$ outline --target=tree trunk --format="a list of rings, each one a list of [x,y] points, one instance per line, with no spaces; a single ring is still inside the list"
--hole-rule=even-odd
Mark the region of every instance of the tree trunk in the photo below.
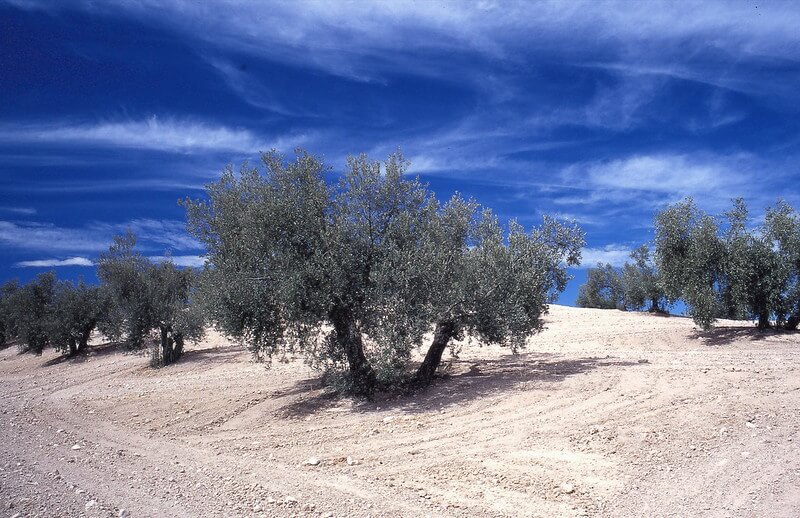
[[[766,329],[770,327],[769,312],[765,310],[761,310],[759,313],[758,329]]]
[[[439,365],[440,365],[442,356],[451,339],[455,336],[456,327],[454,322],[450,321],[443,321],[436,324],[433,341],[415,375],[414,380],[418,385],[426,385],[430,384]]]
[[[184,345],[184,341],[182,333],[174,333],[174,343],[173,356],[175,363],[179,360],[182,355]]]
[[[94,329],[94,325],[91,326],[84,329],[81,335],[79,342],[79,350],[83,352],[88,345],[88,341],[91,335],[92,330]]]
[[[76,339],[75,338],[71,338],[69,342],[69,345],[68,356],[72,356],[76,354],[78,350],[78,344]]]
[[[790,318],[786,321],[785,328],[787,330],[797,330],[798,326],[800,323],[800,313],[796,313],[788,317]]]
[[[362,338],[360,332],[357,328],[352,312],[349,308],[336,307],[330,311],[329,316],[334,327],[336,341],[345,353],[347,357],[354,392],[359,395],[370,396],[374,393],[376,382],[376,374],[367,360],[364,353]]]
[[[160,329],[161,335],[161,357],[159,362],[162,366],[172,363],[172,340],[170,331],[168,327],[163,327]]]

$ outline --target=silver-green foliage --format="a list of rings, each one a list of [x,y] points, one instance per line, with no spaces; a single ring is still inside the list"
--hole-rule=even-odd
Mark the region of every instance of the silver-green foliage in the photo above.
[[[587,282],[580,287],[576,303],[577,307],[607,309],[625,309],[625,288],[623,284],[623,279],[619,271],[610,264],[598,263],[596,267],[592,267],[587,270]]]
[[[98,264],[98,275],[108,299],[107,317],[100,328],[110,339],[125,339],[130,347],[139,348],[148,345],[148,339],[153,331],[159,335],[152,343],[153,363],[159,365],[171,364],[181,357],[185,340],[199,340],[204,335],[204,318],[202,312],[192,303],[194,272],[190,269],[180,269],[167,259],[156,264],[134,250],[136,238],[131,233],[116,237],[108,252],[101,255]]]
[[[690,198],[669,207],[656,216],[656,257],[664,288],[671,299],[683,298],[697,325],[706,329],[712,326],[716,318],[757,318],[761,328],[770,326],[770,319],[774,314],[781,322],[791,306],[792,299],[791,280],[792,234],[797,231],[792,222],[796,220],[791,209],[784,202],[767,211],[766,225],[756,226],[751,224],[744,200],[734,199],[732,208],[721,218],[711,216],[699,209]]]
[[[208,186],[206,200],[185,200],[191,233],[206,245],[209,260],[200,291],[211,318],[225,332],[246,341],[260,358],[296,350],[305,351],[313,365],[334,374],[345,374],[355,392],[370,393],[376,385],[393,383],[403,376],[413,348],[421,345],[431,327],[443,322],[448,328],[447,341],[467,330],[488,340],[519,347],[525,336],[541,328],[540,316],[556,291],[563,290],[567,277],[564,262],[576,263],[583,240],[580,230],[547,220],[543,226],[528,233],[513,221],[505,231],[491,212],[457,196],[441,205],[420,181],[406,178],[408,164],[398,152],[382,163],[361,156],[348,158],[347,170],[337,183],[325,183],[327,168],[320,159],[298,149],[296,161],[288,162],[275,152],[262,155],[264,173],[245,165],[238,174],[227,168],[220,181]]]
[[[87,284],[82,281],[75,283],[68,281],[57,281],[54,287],[52,298],[46,320],[46,327],[50,345],[60,352],[72,355],[85,348],[92,332],[97,326],[103,315],[106,305],[101,289],[97,286]]]
[[[665,310],[666,296],[661,285],[659,273],[654,263],[648,245],[642,245],[631,252],[632,263],[627,262],[623,267],[621,276],[624,304],[627,309],[638,310],[645,308],[652,312],[659,312]]]
[[[9,323],[18,342],[18,348],[40,355],[49,343],[49,337],[47,323],[56,284],[56,277],[54,272],[47,272],[38,275],[34,280],[20,287],[13,289],[4,301],[4,306],[8,312],[7,317]]]

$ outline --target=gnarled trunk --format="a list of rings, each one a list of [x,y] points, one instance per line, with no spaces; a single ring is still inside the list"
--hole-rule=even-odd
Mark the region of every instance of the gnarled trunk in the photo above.
[[[437,322],[433,340],[422,363],[416,372],[414,380],[417,384],[424,385],[430,384],[439,365],[440,365],[442,356],[451,339],[455,336],[456,326],[454,322],[450,321]]]
[[[791,315],[786,322],[785,326],[784,326],[786,330],[797,330],[798,326],[800,323],[800,313],[796,313]]]
[[[352,311],[345,307],[334,307],[328,314],[334,329],[335,340],[345,353],[347,359],[354,392],[360,395],[370,396],[374,393],[376,382],[376,375],[372,367],[367,360],[364,353],[362,337],[357,327]]]
[[[71,338],[69,342],[69,346],[68,355],[72,356],[76,354],[78,350],[78,342],[75,338]]]
[[[762,330],[770,327],[769,312],[765,310],[761,310],[759,313],[758,328]]]

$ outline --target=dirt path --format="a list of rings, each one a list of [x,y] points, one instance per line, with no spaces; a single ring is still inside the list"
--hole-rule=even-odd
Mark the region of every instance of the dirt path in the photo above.
[[[689,319],[552,306],[547,330],[532,340],[527,353],[515,357],[496,347],[466,347],[448,369],[449,376],[421,395],[366,403],[325,397],[314,374],[297,362],[266,367],[250,362],[249,353],[216,337],[189,351],[179,364],[155,372],[147,368],[147,358],[98,347],[87,357],[62,362],[51,352],[40,358],[17,354],[13,347],[0,351],[0,516],[119,516],[121,509],[134,516],[800,516],[800,334],[762,334],[740,324],[728,323],[709,335],[698,334]]]

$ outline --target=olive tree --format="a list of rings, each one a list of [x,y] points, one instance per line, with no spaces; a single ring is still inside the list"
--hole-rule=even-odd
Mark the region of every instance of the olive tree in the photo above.
[[[102,254],[98,262],[98,275],[108,296],[108,315],[102,327],[103,333],[113,339],[125,339],[131,349],[147,346],[152,331],[158,334],[152,344],[153,365],[167,365],[175,362],[182,356],[185,340],[198,340],[203,337],[204,327],[203,314],[191,302],[195,273],[190,269],[180,269],[167,259],[155,264],[134,249],[136,240],[132,233],[116,237],[108,252]]]
[[[699,209],[691,198],[667,207],[655,217],[655,252],[656,262],[662,281],[662,285],[669,300],[682,299],[687,305],[688,311],[697,325],[705,329],[710,328],[721,309],[720,298],[718,290],[723,279],[723,270],[725,254],[725,246],[719,236],[719,224],[717,220]]]
[[[14,316],[15,312],[13,311],[12,300],[13,296],[19,289],[19,283],[15,280],[8,280],[0,288],[0,347],[6,344],[6,342],[16,339],[18,335],[18,330]]]
[[[742,199],[734,199],[732,208],[724,214],[724,218],[715,218],[703,212],[689,199],[669,207],[656,216],[656,254],[664,285],[670,297],[684,299],[696,323],[704,328],[709,328],[717,317],[757,319],[759,328],[763,329],[771,326],[771,318],[774,314],[780,322],[791,309],[789,301],[793,280],[792,249],[793,215],[786,204],[767,211],[766,224],[762,226],[751,225],[746,204]]]
[[[632,251],[630,257],[634,262],[625,264],[622,269],[621,280],[625,307],[634,310],[639,310],[645,306],[649,312],[664,312],[666,304],[666,296],[660,282],[658,271],[652,259],[648,245],[642,245]]]
[[[610,264],[598,263],[596,267],[587,268],[587,282],[580,286],[576,306],[586,308],[615,309],[625,309],[625,295],[622,276],[619,271]]]
[[[47,324],[56,282],[55,272],[47,272],[38,275],[34,280],[12,291],[5,301],[9,319],[12,324],[20,349],[40,355],[49,343],[49,337]]]
[[[783,296],[776,310],[777,322],[784,325],[786,329],[795,330],[800,322],[800,217],[794,209],[785,201],[780,201],[774,206],[767,209],[765,217],[765,232],[768,242],[775,245],[773,249],[779,257],[778,261],[785,284]]]
[[[361,156],[348,158],[347,170],[336,184],[325,183],[327,168],[320,159],[298,149],[296,161],[287,162],[276,151],[262,155],[265,173],[245,165],[237,175],[228,167],[219,181],[208,186],[205,200],[185,200],[190,232],[207,246],[208,262],[200,292],[211,318],[226,333],[245,340],[259,357],[269,357],[276,352],[303,350],[315,367],[345,374],[351,391],[369,395],[378,384],[393,383],[404,373],[413,348],[422,344],[425,334],[434,326],[434,344],[445,343],[468,327],[499,341],[509,341],[516,331],[541,328],[539,317],[552,290],[563,289],[566,276],[562,261],[577,261],[582,235],[577,229],[567,232],[553,222],[538,234],[525,234],[516,223],[505,234],[489,211],[479,212],[475,203],[456,198],[442,206],[420,181],[406,178],[408,164],[398,152],[382,163]],[[439,359],[425,362],[435,370]]]
[[[489,209],[475,212],[475,206],[456,197],[434,218],[433,233],[423,239],[431,240],[430,249],[420,261],[428,265],[423,289],[412,294],[429,311],[422,323],[435,322],[433,338],[422,363],[415,373],[414,381],[420,384],[430,383],[441,361],[442,355],[452,340],[467,335],[475,336],[485,342],[509,346],[514,353],[525,346],[526,339],[543,329],[542,316],[569,280],[565,267],[578,265],[584,240],[582,231],[575,225],[564,225],[546,216],[541,225],[528,231],[513,219],[505,230]]]
[[[81,281],[74,283],[67,281],[60,281],[55,284],[46,326],[49,342],[55,349],[70,356],[85,350],[92,332],[96,328],[104,313],[106,302],[103,295],[104,291],[97,286],[89,285]]]

